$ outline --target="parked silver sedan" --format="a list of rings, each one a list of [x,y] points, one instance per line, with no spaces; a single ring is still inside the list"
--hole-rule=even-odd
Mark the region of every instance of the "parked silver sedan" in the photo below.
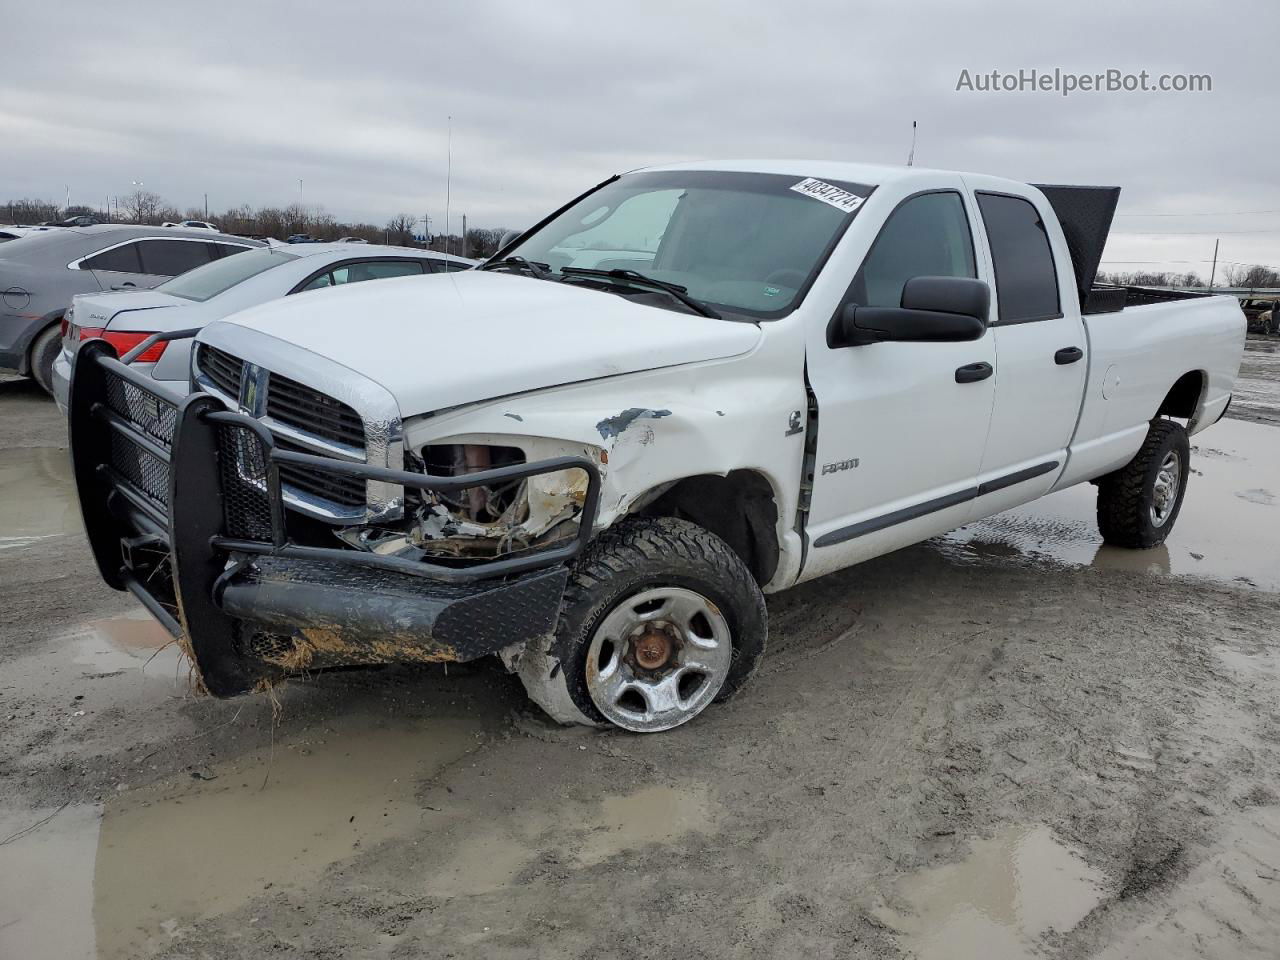
[[[75,294],[150,288],[196,267],[263,246],[262,242],[210,231],[112,224],[83,227],[67,227],[38,232],[5,242],[0,250],[0,367],[33,377],[43,387],[52,393],[52,367],[60,349],[60,323]]]
[[[61,409],[66,409],[73,352],[80,341],[98,336],[110,341],[122,355],[155,333],[196,328],[249,307],[285,296],[370,280],[448,272],[471,268],[477,261],[421,249],[367,244],[319,243],[302,245],[277,245],[228,260],[219,260],[168,281],[150,291],[78,295],[68,313],[63,347],[53,366],[53,392]],[[133,368],[149,374],[179,396],[187,393],[191,339],[157,343],[137,358]]]

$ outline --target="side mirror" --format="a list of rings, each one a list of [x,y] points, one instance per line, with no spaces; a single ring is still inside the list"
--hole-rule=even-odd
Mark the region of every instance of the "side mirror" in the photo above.
[[[508,230],[503,233],[496,249],[500,249],[504,248],[519,236],[521,232],[514,230]]]
[[[990,290],[985,282],[974,278],[923,276],[912,278],[904,286],[899,307],[868,307],[849,304],[843,308],[828,337],[830,346],[853,346],[887,341],[910,342],[960,342],[980,339],[985,333],[990,304]]]

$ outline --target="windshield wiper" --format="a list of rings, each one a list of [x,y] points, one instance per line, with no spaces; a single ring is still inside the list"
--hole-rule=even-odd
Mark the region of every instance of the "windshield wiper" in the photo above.
[[[550,265],[545,263],[530,261],[520,256],[508,256],[499,260],[486,262],[477,268],[481,271],[506,267],[525,270],[530,276],[541,280],[550,279],[549,275]]]
[[[664,291],[698,314],[715,319],[722,319],[721,315],[708,305],[689,296],[686,287],[654,278],[630,269],[617,269],[605,270],[567,266],[560,269],[561,275],[592,277],[619,280],[639,285],[646,285]]]

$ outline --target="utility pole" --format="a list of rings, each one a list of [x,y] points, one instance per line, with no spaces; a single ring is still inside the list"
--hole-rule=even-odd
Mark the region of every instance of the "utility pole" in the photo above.
[[[1216,264],[1218,257],[1219,246],[1220,238],[1215,240],[1215,245],[1212,265],[1210,278],[1209,279],[1208,292],[1212,295],[1214,281],[1216,273]]]
[[[207,192],[204,195],[204,216],[207,222],[208,218],[208,197]]]
[[[467,218],[464,213],[462,216],[462,250],[461,254],[464,258],[468,255]]]
[[[300,207],[305,205],[304,192],[304,188],[303,179],[300,177],[298,181],[299,185]]]

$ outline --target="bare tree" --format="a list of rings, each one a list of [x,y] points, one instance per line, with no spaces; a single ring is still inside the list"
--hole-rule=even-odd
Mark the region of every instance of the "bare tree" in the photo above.
[[[393,244],[408,246],[413,243],[413,229],[416,219],[412,214],[401,213],[389,219],[386,225],[387,242]]]
[[[158,214],[163,201],[160,196],[152,192],[139,189],[128,195],[121,200],[120,205],[127,219],[135,223],[144,224],[153,224],[158,222]]]
[[[483,259],[489,257],[498,249],[502,238],[507,232],[506,228],[476,228],[468,231],[466,236],[468,256]]]
[[[38,224],[48,220],[53,220],[59,212],[58,206],[52,202],[25,198],[21,200],[10,201],[6,204],[7,222],[15,224]]]
[[[1280,287],[1280,272],[1263,265],[1228,265],[1224,270],[1224,278],[1228,286],[1233,287],[1256,289],[1261,288],[1275,288]]]

